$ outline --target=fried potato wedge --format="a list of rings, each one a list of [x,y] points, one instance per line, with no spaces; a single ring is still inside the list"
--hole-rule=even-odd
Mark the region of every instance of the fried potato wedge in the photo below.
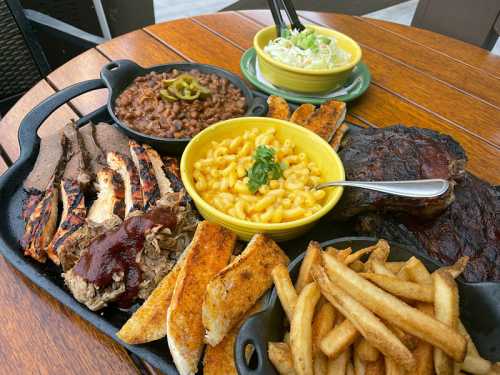
[[[290,116],[290,110],[288,104],[284,98],[278,96],[270,95],[267,100],[268,106],[268,110],[267,117],[269,117],[284,120],[288,120]]]
[[[360,273],[364,278],[371,281],[383,289],[396,296],[413,300],[425,302],[432,302],[434,298],[433,289],[431,285],[426,285],[418,284],[414,282],[404,281],[392,276],[381,275],[374,273]]]
[[[387,356],[391,357],[407,370],[412,371],[415,367],[415,361],[411,353],[392,331],[383,324],[373,313],[336,285],[329,279],[325,270],[322,266],[315,266],[312,271],[314,279],[320,287],[322,293],[332,305],[342,313],[356,328],[367,341]],[[333,258],[325,254],[324,258]]]
[[[275,342],[269,342],[268,347],[268,355],[271,362],[274,366],[280,375],[294,375],[296,374],[295,370],[293,366],[293,362],[291,352],[289,345],[285,343]]]
[[[174,362],[181,375],[192,374],[196,373],[204,343],[204,329],[202,319],[202,301],[209,282],[219,271],[225,267],[230,258],[236,242],[236,234],[218,225],[204,221],[199,223],[192,240],[186,251],[184,263],[179,273],[170,305],[167,314],[167,329],[168,345]]]
[[[206,330],[205,341],[213,346],[221,342],[225,335],[241,320],[244,315],[272,285],[271,270],[279,264],[287,265],[289,260],[285,253],[272,239],[257,233],[250,241],[243,252],[232,262],[213,277],[208,284],[202,302],[202,312],[203,324]]]
[[[321,296],[320,290],[317,284],[313,282],[304,287],[299,295],[292,320],[290,326],[290,343],[293,362],[295,370],[297,375],[309,375],[313,373],[312,333],[312,323],[315,307]]]
[[[289,121],[300,125],[305,125],[307,122],[309,118],[314,112],[317,108],[315,106],[309,103],[305,103],[305,104],[300,105],[292,114]]]
[[[452,357],[456,362],[462,362],[465,356],[466,348],[466,339],[454,329],[412,307],[375,285],[358,274],[333,257],[323,254],[323,261],[330,279],[347,293],[357,300],[363,301],[363,305],[383,319],[390,322],[409,333],[436,346]]]
[[[321,260],[321,248],[318,242],[314,241],[311,241],[306,249],[306,253],[299,270],[299,274],[296,281],[295,286],[297,293],[300,293],[304,286],[312,282],[312,277],[310,273],[311,268],[314,264],[318,264]]]
[[[184,263],[185,255],[176,264],[170,272],[166,275],[141,306],[129,319],[121,328],[117,335],[121,340],[129,344],[140,344],[160,339],[167,335],[167,312],[171,301],[178,276],[180,271]]]
[[[296,291],[291,281],[288,271],[287,267],[283,264],[279,264],[273,268],[271,274],[279,299],[284,310],[287,316],[289,321],[291,321],[293,316],[293,312],[297,301],[298,296]]]

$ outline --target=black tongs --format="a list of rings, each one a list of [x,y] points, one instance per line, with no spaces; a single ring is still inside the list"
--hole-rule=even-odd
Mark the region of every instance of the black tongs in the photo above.
[[[295,29],[299,31],[304,31],[305,27],[300,21],[294,6],[291,0],[268,0],[269,7],[271,11],[274,21],[276,25],[277,35],[280,37],[287,35],[288,27],[284,21],[281,14],[281,9],[280,5],[282,5],[285,10],[290,21],[290,26],[291,30]]]

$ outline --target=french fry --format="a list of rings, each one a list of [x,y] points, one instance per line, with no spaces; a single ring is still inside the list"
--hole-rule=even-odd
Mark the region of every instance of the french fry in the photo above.
[[[483,374],[488,374],[491,370],[493,364],[489,361],[484,359],[478,356],[471,355],[467,354],[464,361],[460,366],[461,369],[469,373],[482,375]]]
[[[365,268],[365,266],[363,262],[359,260],[357,260],[348,265],[350,268],[356,272],[364,272]]]
[[[411,370],[415,368],[415,362],[411,353],[397,337],[369,310],[332,282],[328,277],[324,268],[321,266],[315,265],[312,271],[313,277],[320,287],[325,298],[351,322],[366,340],[387,356],[393,358],[405,368]],[[329,255],[325,257],[331,258]]]
[[[342,250],[338,250],[337,253],[337,259],[338,259],[343,262],[347,259],[348,256],[352,254],[352,248],[350,247],[347,248]]]
[[[402,262],[395,261],[391,262],[385,262],[385,267],[389,270],[394,274],[397,274],[401,269],[405,263],[406,262]]]
[[[346,319],[341,323],[336,326],[323,338],[320,343],[320,348],[324,354],[326,354],[329,358],[333,359],[337,357],[353,344],[360,334],[356,328],[350,321]]]
[[[432,345],[422,340],[418,340],[415,349],[413,350],[413,354],[416,360],[417,364],[415,375],[434,375],[433,349]],[[421,303],[421,302],[416,305],[417,309],[430,316],[433,316],[434,312],[433,305],[426,303]]]
[[[346,375],[355,375],[354,369],[353,362],[349,360],[346,367]]]
[[[431,275],[425,266],[420,260],[415,257],[411,257],[406,264],[406,272],[408,276],[409,280],[419,284],[426,285],[432,285],[432,280]]]
[[[434,292],[434,312],[436,319],[442,322],[452,329],[458,329],[459,313],[459,305],[458,288],[453,278],[449,272],[445,271],[435,271],[432,276]],[[434,348],[434,367],[437,375],[452,375],[454,372],[454,363],[453,359],[439,348]]]
[[[290,337],[291,351],[295,370],[298,375],[309,375],[313,373],[312,340],[312,321],[315,307],[321,296],[319,288],[316,283],[312,282],[304,287],[299,295],[291,323]]]
[[[406,261],[401,268],[396,274],[396,277],[401,280],[405,281],[409,281],[408,266],[408,261]]]
[[[290,332],[288,332],[290,331],[286,332],[283,338],[283,340],[286,344],[290,345]]]
[[[324,251],[326,253],[333,256],[337,256],[336,255],[339,250],[332,246],[328,246]]]
[[[385,374],[388,375],[406,375],[407,373],[398,363],[391,358],[389,357],[385,357],[385,366],[386,370]],[[409,374],[413,374],[412,372]]]
[[[408,305],[365,279],[333,257],[323,254],[323,262],[327,270],[329,278],[347,293],[359,301],[363,301],[363,305],[383,319],[390,322],[409,333],[434,345],[443,350],[457,362],[462,362],[465,357],[466,347],[466,341],[464,337],[445,324],[431,317]]]
[[[387,259],[389,255],[390,249],[389,243],[385,240],[381,239],[375,245],[369,246],[374,248],[372,249],[371,253],[367,262],[369,262],[374,259],[377,259],[382,262],[386,262]]]
[[[289,321],[291,321],[293,314],[294,309],[298,298],[297,293],[294,288],[287,268],[284,264],[279,264],[273,268],[271,274],[279,299],[284,310],[287,316]]]
[[[460,258],[453,264],[453,265],[445,267],[440,268],[439,271],[443,272],[444,271],[449,273],[453,278],[457,278],[460,274],[462,274],[468,264],[469,258],[468,256],[464,256]]]
[[[304,287],[312,281],[312,278],[310,274],[311,267],[315,264],[319,264],[321,257],[321,248],[318,242],[311,241],[308,246],[305,257],[303,259],[295,285],[296,293],[300,293]]]
[[[373,259],[370,263],[370,267],[372,272],[376,274],[382,275],[395,277],[395,273],[390,270],[386,265],[390,263],[384,263],[377,259]]]
[[[383,356],[379,356],[379,358],[375,361],[366,363],[366,370],[365,375],[384,375],[385,373],[385,369],[384,358]]]
[[[327,374],[330,375],[345,375],[346,373],[347,368],[347,364],[350,360],[350,349],[349,347],[341,353],[337,358],[333,359],[330,358],[328,361]]]
[[[472,339],[462,322],[462,321],[459,320],[458,330],[466,339],[468,343],[467,348],[467,353],[479,356],[479,353]]]
[[[347,256],[344,261],[344,264],[349,265],[355,261],[359,260],[362,257],[367,254],[371,253],[374,249],[373,247],[366,247],[368,248],[361,249]]]
[[[389,322],[386,321],[384,322],[391,330],[403,343],[408,349],[413,350],[416,348],[418,340],[416,337],[404,331],[393,324]]]
[[[328,357],[321,352],[319,352],[313,355],[313,361],[314,375],[325,375],[327,374],[328,364]]]
[[[355,350],[357,349],[355,347],[353,354],[353,362],[355,375],[365,375],[366,371],[366,367],[364,361],[359,357],[359,353]]]
[[[413,300],[425,302],[432,302],[434,297],[432,286],[419,284],[413,282],[400,280],[396,277],[383,275],[372,273],[361,273],[360,275],[378,285],[379,287],[396,296]]]
[[[268,355],[271,362],[274,366],[280,375],[295,375],[296,373],[293,366],[293,362],[290,349],[288,345],[289,344],[277,342],[269,342],[268,347]]]
[[[379,358],[380,352],[364,338],[359,339],[355,344],[355,351],[360,358],[362,360],[366,362],[375,362]]]
[[[321,350],[319,346],[321,341],[327,333],[331,331],[334,325],[336,316],[336,312],[334,308],[330,303],[326,302],[320,307],[318,311],[314,317],[312,325],[313,345],[313,353],[317,353]]]

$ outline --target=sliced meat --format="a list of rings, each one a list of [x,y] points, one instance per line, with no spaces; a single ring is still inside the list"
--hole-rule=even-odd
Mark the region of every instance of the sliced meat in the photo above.
[[[67,161],[63,175],[63,178],[78,181],[79,184],[84,187],[88,185],[91,180],[91,176],[87,170],[87,164],[88,156],[85,149],[82,138],[76,127],[75,123],[70,123],[64,127],[63,131],[69,145],[68,149],[69,153],[69,157],[66,158]]]
[[[175,192],[180,192],[184,191],[184,186],[181,179],[180,172],[179,163],[177,159],[173,157],[163,157],[163,170],[166,176],[170,183],[171,188]]]
[[[109,152],[107,155],[107,159],[109,167],[118,173],[121,177],[124,183],[125,191],[125,216],[128,216],[132,212],[138,210],[142,210],[144,206],[143,203],[143,195],[138,171],[134,164],[130,158],[121,154],[114,152]]]
[[[145,144],[143,146],[147,153],[151,162],[158,184],[160,191],[160,195],[164,196],[169,193],[173,192],[173,190],[169,179],[166,177],[164,169],[164,164],[160,156],[157,151],[152,148],[149,145]]]
[[[42,198],[43,198],[44,192],[39,190],[35,188],[31,188],[26,191],[27,195],[23,200],[22,208],[21,211],[21,215],[22,219],[26,222],[29,218],[36,207]]]
[[[23,187],[29,192],[35,190],[39,192],[44,192],[51,180],[57,173],[63,163],[67,152],[66,149],[68,145],[67,138],[60,132],[41,139],[40,148],[34,167],[24,182]]]
[[[441,178],[453,182],[459,180],[465,173],[464,167],[466,160],[466,155],[461,146],[450,137],[428,129],[397,125],[381,129],[369,128],[349,133],[344,139],[339,153],[344,165],[347,180],[372,181],[390,181]],[[453,183],[451,189],[441,197],[430,199],[421,199],[403,198],[369,190],[353,188],[345,188],[344,193],[341,200],[335,209],[338,217],[347,218],[352,217],[362,212],[373,211],[402,213],[411,215],[422,219],[436,216],[448,207],[453,200]]]
[[[58,205],[58,190],[54,183],[54,179],[52,179],[42,198],[33,211],[25,227],[25,232],[21,244],[24,250],[24,254],[33,258],[42,263],[46,261],[47,253],[47,247],[53,236],[57,225]]]
[[[156,202],[160,197],[160,191],[159,187],[153,166],[145,149],[142,145],[133,140],[129,140],[129,147],[133,162],[138,171],[143,195],[143,202],[144,210],[146,211],[155,206]]]
[[[88,156],[88,170],[94,180],[99,171],[106,166],[106,159],[105,154],[97,144],[95,138],[95,129],[94,125],[90,123],[78,129],[78,131],[83,141],[84,146]]]
[[[95,223],[102,223],[113,218],[115,215],[122,219],[125,217],[125,190],[123,181],[118,173],[109,168],[103,168],[97,174],[97,186],[98,194],[97,198],[90,207],[87,219]]]
[[[414,247],[445,265],[450,265],[456,261],[462,256],[470,256],[469,262],[464,273],[465,279],[470,282],[493,281],[500,281],[500,192],[487,183],[470,174],[466,174],[461,182],[455,186],[455,200],[439,217],[425,223],[407,218],[398,219],[392,216],[376,214],[362,215],[357,221],[357,228],[360,233],[373,235]]]
[[[64,279],[67,286],[77,301],[84,304],[91,310],[95,311],[99,310],[107,306],[110,302],[114,301],[125,292],[126,288],[123,272],[113,274],[111,283],[104,288],[97,287],[95,284],[87,281],[82,277],[75,273],[73,269],[63,274]]]
[[[94,138],[97,145],[102,151],[106,155],[110,152],[120,153],[121,154],[130,157],[128,142],[129,138],[120,131],[114,126],[106,123],[99,123],[94,126]]]
[[[61,217],[59,226],[51,242],[48,247],[47,252],[50,259],[56,264],[60,265],[59,250],[69,236],[80,228],[85,222],[87,211],[85,204],[85,198],[83,193],[80,188],[78,181],[74,180],[64,179],[61,183],[61,198],[63,206],[63,211]]]

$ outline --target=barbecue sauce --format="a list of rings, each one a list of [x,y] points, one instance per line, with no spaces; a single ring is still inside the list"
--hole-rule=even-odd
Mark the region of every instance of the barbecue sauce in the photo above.
[[[140,283],[142,279],[141,271],[136,261],[136,256],[143,248],[146,235],[153,227],[160,226],[174,229],[177,223],[176,211],[168,206],[154,209],[143,215],[131,217],[125,220],[118,229],[104,233],[92,241],[87,252],[83,254],[75,266],[73,271],[79,276],[101,288],[108,286],[113,282],[112,275],[123,271],[126,289],[117,302],[119,306],[125,308],[130,307],[138,292]]]

